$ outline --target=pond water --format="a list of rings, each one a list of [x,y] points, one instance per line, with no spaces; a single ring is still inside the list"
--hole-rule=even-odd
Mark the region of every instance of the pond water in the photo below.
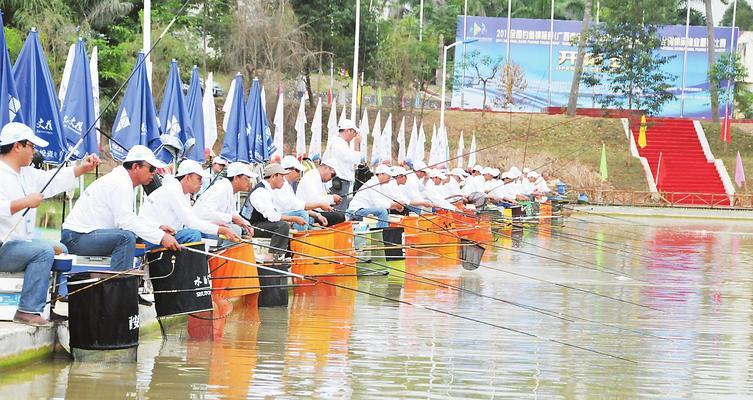
[[[406,270],[465,290],[458,290],[409,279],[396,272],[387,277],[358,278],[359,293],[325,286],[296,291],[287,308],[254,309],[237,305],[222,325],[218,340],[191,338],[185,323],[169,327],[164,340],[158,332],[142,337],[136,363],[108,364],[71,362],[59,356],[0,374],[1,393],[18,398],[141,398],[145,399],[276,398],[655,398],[753,397],[751,308],[753,269],[753,223],[667,219],[657,220],[574,216],[562,227],[530,229],[499,239],[487,252],[481,268],[472,272],[437,260],[408,260]]]

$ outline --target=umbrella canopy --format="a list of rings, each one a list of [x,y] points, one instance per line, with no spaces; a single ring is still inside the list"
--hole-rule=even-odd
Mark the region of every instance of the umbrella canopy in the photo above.
[[[264,99],[262,96],[262,89],[258,79],[254,77],[246,106],[246,116],[248,124],[250,128],[248,140],[249,144],[251,161],[262,163],[268,161],[276,149],[270,132],[269,125],[264,106]]]
[[[189,118],[189,122],[195,143],[193,147],[184,157],[202,163],[205,159],[205,127],[204,120],[203,103],[198,66],[194,66],[192,72],[188,93],[185,100]],[[206,85],[206,90],[211,92],[212,88]]]
[[[0,104],[7,104],[9,107],[0,107],[0,127],[10,122],[24,122],[23,115],[20,111],[20,102],[12,70],[3,27],[2,12],[0,12]]]
[[[63,130],[67,148],[73,148],[83,137],[83,142],[73,152],[72,159],[81,159],[87,154],[99,154],[99,149],[96,132],[94,124],[96,118],[91,70],[83,39],[79,38],[76,42],[67,87],[77,89],[64,92],[61,111],[63,125]]]
[[[232,162],[238,161],[249,162],[250,153],[249,148],[249,137],[250,127],[246,119],[245,106],[243,94],[243,78],[239,72],[235,78],[232,85],[233,91],[230,95],[232,96],[232,102],[229,106],[229,110],[227,117],[226,131],[221,152],[221,156],[225,159]]]
[[[176,60],[172,60],[168,77],[162,99],[159,115],[159,119],[163,129],[160,138],[164,148],[157,154],[158,158],[165,162],[171,162],[176,158],[180,158],[186,151],[196,147],[196,141],[194,137],[191,122],[182,89],[182,83],[178,67]]]

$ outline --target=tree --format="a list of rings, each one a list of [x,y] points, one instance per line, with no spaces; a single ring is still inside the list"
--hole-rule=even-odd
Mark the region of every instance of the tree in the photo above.
[[[568,103],[567,112],[567,116],[575,116],[578,99],[580,82],[583,74],[583,66],[585,55],[586,45],[588,40],[591,15],[591,7],[592,5],[590,1],[586,1],[586,2],[582,24],[582,30],[578,40],[578,48],[576,58],[574,75],[572,80]]]
[[[505,108],[506,108],[515,104],[514,93],[527,89],[527,83],[525,79],[525,72],[520,65],[512,61],[505,64],[502,71],[501,82],[502,93],[499,97],[495,99],[495,103]]]
[[[549,19],[551,15],[552,0],[514,0],[512,6],[512,18],[519,18]],[[573,20],[578,20],[582,19],[586,2],[590,8],[591,1],[573,0],[560,0],[554,2],[554,15],[555,19]],[[500,7],[505,9],[506,15],[506,7]]]
[[[466,61],[466,69],[474,72],[477,83],[482,85],[483,96],[482,105],[482,116],[484,116],[487,106],[487,87],[489,82],[494,79],[502,66],[502,63],[504,59],[502,56],[493,57],[490,55],[481,56],[480,50],[474,49],[467,54]],[[506,95],[504,99],[508,99]],[[505,103],[506,107],[509,103]]]
[[[718,87],[720,94],[720,100],[726,104],[732,99],[729,98],[734,87],[734,94],[733,102],[737,107],[737,111],[742,114],[747,118],[753,115],[753,104],[751,104],[751,100],[753,93],[746,88],[744,83],[748,76],[748,71],[744,64],[740,55],[736,53],[733,58],[729,53],[723,53],[716,61],[711,71],[715,81],[719,83]],[[734,82],[733,86],[728,82]]]
[[[707,42],[708,63],[709,69],[710,101],[712,120],[715,122],[719,122],[719,114],[718,83],[712,73],[711,74],[712,67],[715,63],[715,51],[714,30],[712,8],[711,0],[704,0],[705,10],[706,10]]]
[[[668,82],[675,77],[662,71],[662,66],[670,61],[671,57],[659,56],[658,51],[662,43],[658,34],[658,22],[673,10],[663,0],[636,0],[629,2],[618,0],[603,0],[602,5],[608,7],[607,17],[590,38],[588,46],[592,54],[595,68],[584,73],[584,82],[591,87],[604,82],[609,88],[610,94],[601,98],[600,103],[605,107],[612,107],[643,110],[651,114],[660,111],[664,103],[674,98],[673,94],[669,92],[671,86]],[[650,9],[651,13],[643,12]]]
[[[735,22],[736,27],[739,27],[741,31],[748,31],[753,30],[753,9],[746,0],[737,0],[737,8]],[[733,8],[731,4],[725,11],[722,19],[720,23],[721,26],[731,26],[732,21]]]

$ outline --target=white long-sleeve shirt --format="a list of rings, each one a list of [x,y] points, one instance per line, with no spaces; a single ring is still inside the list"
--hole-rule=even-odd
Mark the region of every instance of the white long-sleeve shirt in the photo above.
[[[266,180],[262,180],[263,187],[253,190],[249,196],[249,201],[254,209],[263,215],[265,218],[271,222],[276,222],[281,220],[282,214],[280,210],[275,205],[271,186]]]
[[[356,211],[362,208],[370,208],[389,209],[392,204],[392,200],[380,192],[382,186],[375,175],[364,184],[360,190],[356,192],[348,207],[348,211]]]
[[[216,235],[218,231],[219,226],[203,219],[199,218],[196,214],[190,203],[190,198],[188,194],[184,193],[180,181],[171,176],[165,176],[162,181],[162,185],[147,197],[142,205],[139,215],[144,218],[153,222],[159,225],[166,225],[171,227],[176,230],[187,228],[195,229],[205,234]]]
[[[462,193],[465,197],[471,194],[471,193],[478,192],[484,193],[484,184],[485,180],[482,174],[481,175],[473,176],[467,178],[464,185],[462,189]]]
[[[355,166],[360,162],[361,158],[360,151],[351,149],[348,143],[340,135],[336,135],[331,139],[331,143],[328,154],[326,157],[334,160],[332,167],[334,168],[338,178],[351,182],[355,181]]]
[[[379,186],[380,191],[390,198],[391,200],[399,203],[405,205],[410,205],[410,200],[407,195],[403,192],[402,187],[406,185],[400,185],[393,179],[386,183]]]
[[[25,210],[21,210],[14,215],[10,214],[10,203],[31,194],[40,192],[55,172],[54,170],[46,171],[38,170],[31,167],[21,167],[19,174],[4,162],[0,160],[0,202],[0,240],[4,240],[7,236],[8,240],[25,240],[33,238],[36,218],[36,209],[30,209],[21,223],[22,215]],[[74,188],[77,183],[73,167],[62,169],[45,190],[42,194],[46,199],[66,190]],[[15,227],[13,231],[9,236],[9,232]]]
[[[299,199],[296,195],[291,185],[285,179],[283,186],[279,189],[271,189],[275,206],[279,211],[283,213],[291,211],[305,210],[305,202]]]
[[[231,182],[225,178],[219,178],[215,183],[199,196],[193,207],[196,214],[200,218],[215,223],[231,223],[233,216],[238,213],[235,208],[235,199]]]
[[[122,166],[118,166],[109,173],[89,185],[74,206],[62,227],[69,230],[80,233],[87,233],[101,229],[121,229],[130,231],[149,243],[160,243],[164,235],[163,231],[159,229],[159,224],[147,220],[135,214],[134,193],[134,186],[128,173]]]
[[[412,202],[427,201],[425,194],[425,187],[422,181],[414,174],[407,174],[407,180],[405,185],[400,185],[400,188],[406,197]]]
[[[446,194],[442,186],[444,185],[437,185],[430,179],[426,184],[426,194],[428,198],[433,204],[436,207],[438,207],[451,210],[455,208],[450,202],[446,200]]]
[[[305,173],[299,182],[296,192],[296,197],[305,203],[326,203],[331,205],[335,203],[334,196],[327,194],[325,186],[321,179],[321,176],[317,168]]]

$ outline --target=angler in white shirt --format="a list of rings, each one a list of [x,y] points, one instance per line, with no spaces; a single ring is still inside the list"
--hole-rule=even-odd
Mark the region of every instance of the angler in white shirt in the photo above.
[[[442,182],[447,178],[441,171],[433,170],[429,174],[429,180],[426,186],[426,192],[427,196],[434,206],[435,209],[440,208],[451,210],[454,210],[456,207],[446,199],[446,194]]]
[[[247,164],[240,162],[232,162],[227,169],[227,177],[218,179],[207,191],[197,197],[193,209],[198,217],[218,225],[227,225],[239,236],[244,230],[248,235],[253,235],[253,231],[250,226],[237,211],[235,197],[236,193],[250,190],[252,178],[259,176],[252,172]]]
[[[140,210],[140,216],[161,225],[170,226],[177,230],[175,237],[179,243],[190,243],[202,241],[202,234],[215,236],[222,235],[233,241],[241,239],[228,226],[214,224],[197,216],[191,205],[191,196],[200,190],[203,178],[210,175],[203,170],[198,162],[191,160],[183,160],[179,166],[175,177],[169,176],[164,177],[161,186],[145,198]]]
[[[324,159],[317,168],[304,173],[298,184],[296,191],[296,197],[308,205],[319,205],[312,209],[319,213],[325,218],[327,222],[326,226],[331,226],[345,221],[345,214],[339,211],[335,211],[333,206],[338,204],[343,200],[338,194],[328,194],[325,185],[335,177],[336,173],[333,167],[335,160],[331,159]]]
[[[421,214],[419,213],[426,211],[430,211],[433,205],[427,198],[425,194],[425,180],[427,179],[428,169],[425,163],[421,161],[417,161],[413,163],[413,173],[406,173],[406,183],[400,187],[404,194],[409,200],[411,206],[409,211]]]
[[[304,167],[294,156],[289,155],[282,158],[280,166],[288,172],[284,177],[283,185],[281,188],[272,190],[274,202],[278,210],[287,215],[294,216],[299,216],[310,223],[314,220],[326,227],[328,221],[324,216],[313,210],[314,208],[325,207],[331,209],[328,203],[307,204],[296,196],[294,186],[297,187]],[[293,228],[299,231],[308,229],[308,225],[302,225],[294,224]]]
[[[482,174],[483,168],[479,165],[475,165],[472,170],[472,175],[465,180],[465,184],[462,189],[462,194],[467,197],[474,193],[485,193],[484,184],[485,180]]]
[[[225,159],[220,156],[213,157],[211,166],[205,170],[207,174],[202,176],[202,185],[200,189],[199,193],[202,193],[206,191],[208,187],[221,178],[220,174],[227,167],[228,163]]]
[[[35,326],[51,326],[50,322],[40,315],[46,303],[46,298],[50,280],[50,273],[56,251],[65,251],[64,247],[44,240],[34,238],[35,234],[36,209],[44,199],[75,187],[79,176],[94,169],[99,162],[97,155],[87,155],[79,166],[63,168],[55,177],[55,170],[43,171],[29,166],[34,156],[35,146],[42,148],[48,145],[46,141],[36,136],[28,126],[20,123],[8,123],[0,130],[0,184],[3,188],[0,192],[0,251],[0,272],[24,272],[23,285],[17,311],[13,318],[14,322]]]
[[[355,166],[361,161],[360,146],[361,138],[358,134],[359,130],[353,121],[349,120],[344,120],[338,127],[339,134],[331,138],[331,143],[325,158],[332,160],[334,165],[332,165],[336,173],[336,177],[332,179],[332,186],[331,193],[339,195],[343,199],[335,208],[342,211],[347,210],[350,200],[349,193],[353,186],[355,179]],[[352,141],[354,145],[352,150],[349,144]]]
[[[117,167],[88,186],[76,203],[62,227],[61,240],[73,254],[91,256],[111,256],[111,268],[117,272],[133,268],[135,247],[137,236],[148,243],[159,244],[170,250],[179,250],[180,246],[173,236],[175,228],[159,224],[138,216],[135,212],[135,187],[151,182],[155,168],[164,168],[166,165],[157,159],[149,148],[137,144],[130,149],[122,165]]]
[[[403,206],[392,200],[383,192],[382,186],[388,183],[392,177],[393,172],[391,168],[385,165],[380,165],[376,167],[374,176],[368,180],[354,196],[348,208],[348,212],[351,220],[360,221],[366,216],[371,215],[377,219],[377,228],[383,228],[388,227],[388,215],[390,208],[402,212]]]

